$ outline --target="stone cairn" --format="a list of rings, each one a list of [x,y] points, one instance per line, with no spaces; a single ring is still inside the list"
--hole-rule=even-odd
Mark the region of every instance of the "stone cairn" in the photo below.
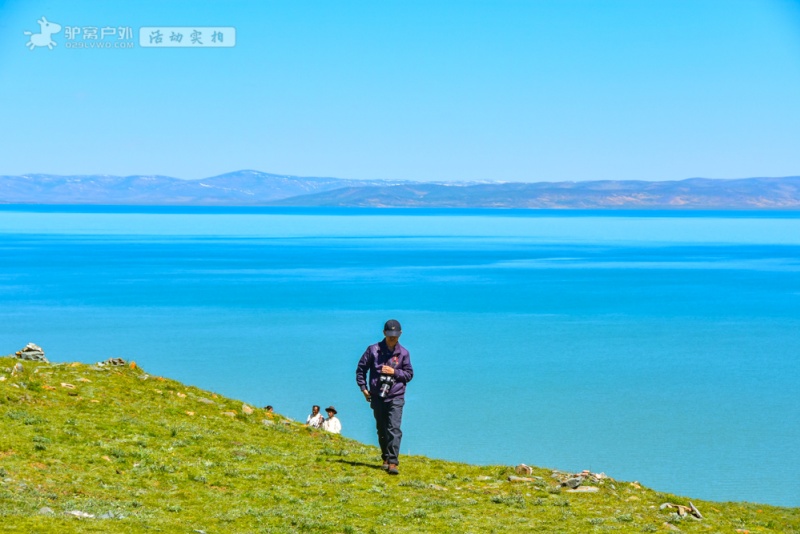
[[[15,353],[17,358],[25,360],[35,361],[39,361],[49,363],[49,362],[45,356],[43,349],[37,345],[33,343],[28,343],[24,348],[19,351]]]

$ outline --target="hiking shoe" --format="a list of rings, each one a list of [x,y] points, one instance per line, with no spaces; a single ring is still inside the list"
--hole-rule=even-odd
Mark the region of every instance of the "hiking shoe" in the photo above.
[[[381,467],[382,470],[387,471],[389,469],[389,465],[390,465],[388,462],[384,462]]]
[[[395,464],[389,464],[387,470],[388,474],[393,475],[398,475],[399,473],[398,466]]]

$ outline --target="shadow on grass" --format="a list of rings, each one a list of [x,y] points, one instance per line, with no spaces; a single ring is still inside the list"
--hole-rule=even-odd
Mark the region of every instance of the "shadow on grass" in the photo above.
[[[336,462],[347,464],[351,466],[358,467],[367,467],[372,469],[381,470],[381,465],[372,464],[361,462],[346,460],[341,459],[337,459]]]

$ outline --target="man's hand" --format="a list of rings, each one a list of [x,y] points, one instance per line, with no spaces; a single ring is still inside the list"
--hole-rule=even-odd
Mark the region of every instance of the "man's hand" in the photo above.
[[[394,375],[395,374],[395,370],[392,366],[383,365],[381,371],[382,374],[390,375]]]
[[[370,394],[368,390],[364,389],[362,392],[365,397],[365,399],[367,402],[371,402],[371,398]]]

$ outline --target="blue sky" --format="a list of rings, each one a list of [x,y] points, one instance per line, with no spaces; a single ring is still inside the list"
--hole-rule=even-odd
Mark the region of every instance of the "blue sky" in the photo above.
[[[119,2],[0,0],[0,175],[34,173],[75,174],[159,174],[194,180],[244,168],[291,175],[370,179],[544,181],[611,179],[675,180],[693,177],[723,178],[800,175],[800,0],[498,0],[449,2],[318,0]],[[237,45],[224,48],[148,48],[139,46],[140,27],[234,27]],[[134,48],[70,49],[83,35],[68,37],[66,28],[132,28]],[[43,16],[63,29],[52,37],[56,47],[25,47]]]

